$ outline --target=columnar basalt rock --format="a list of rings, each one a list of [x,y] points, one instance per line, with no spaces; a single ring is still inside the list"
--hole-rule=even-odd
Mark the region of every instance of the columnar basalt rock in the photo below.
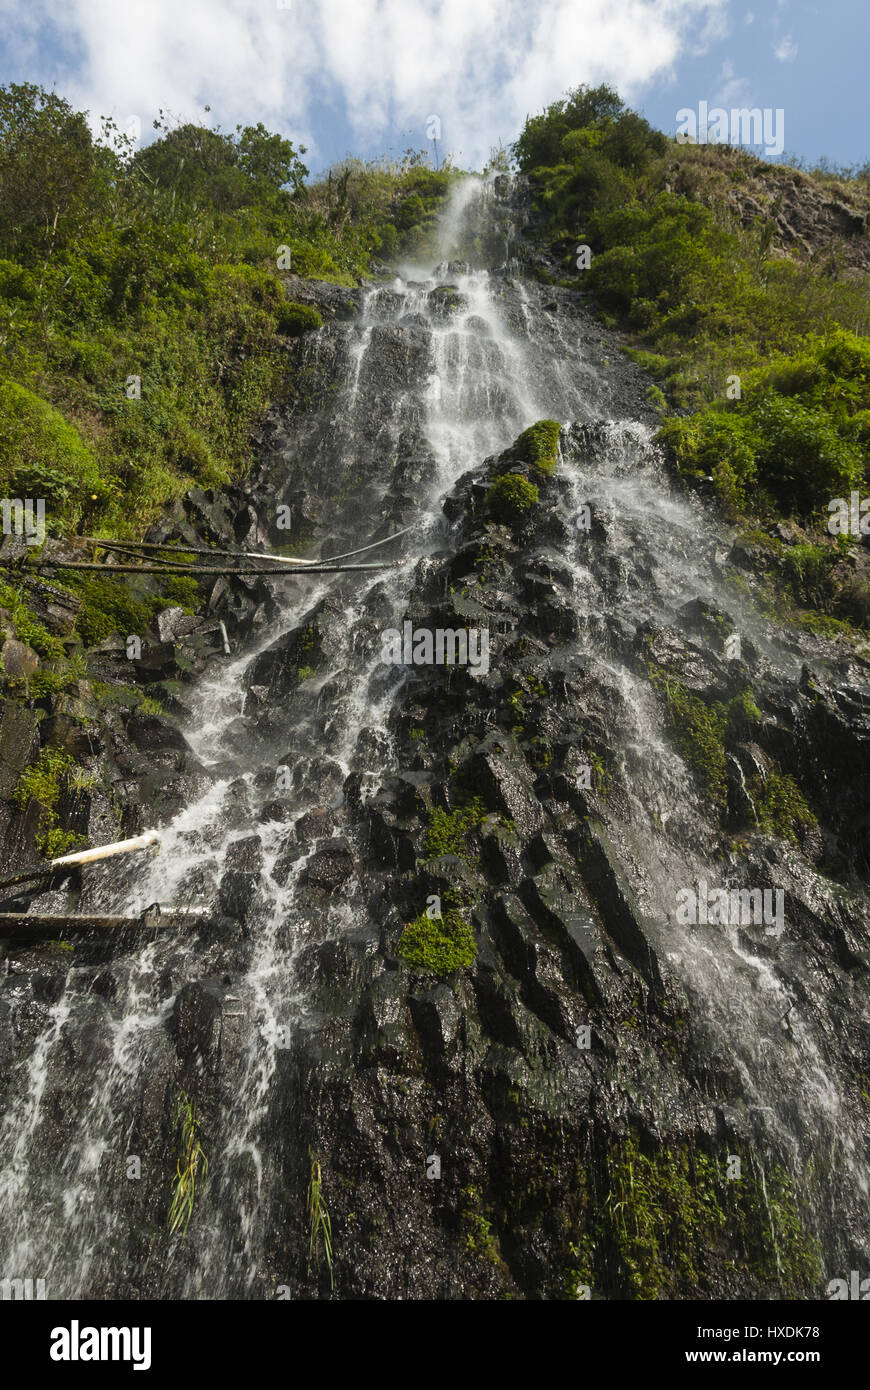
[[[288,346],[286,383],[261,431],[247,486],[192,494],[150,535],[193,545],[305,544],[307,555],[334,553],[421,523],[385,554],[400,562],[382,576],[214,582],[194,616],[165,611],[144,643],[140,690],[158,695],[165,712],[123,704],[50,709],[52,745],[70,747],[63,717],[94,728],[97,785],[76,790],[95,834],[114,815],[127,831],[160,822],[165,846],[145,867],[101,869],[34,899],[45,912],[176,897],[210,907],[200,928],[138,947],[87,940],[10,954],[0,985],[0,1075],[6,1119],[36,1137],[14,1187],[4,1239],[38,1241],[60,1291],[102,1297],[328,1297],[360,1298],[681,1298],[823,1296],[825,1272],[855,1267],[866,1246],[867,1212],[860,1181],[866,1114],[870,925],[864,771],[869,730],[867,663],[818,636],[796,643],[721,581],[728,531],[696,500],[677,496],[651,439],[648,382],[573,291],[520,278],[520,264],[480,272],[446,261],[428,283],[347,289],[294,279],[291,299],[318,308],[325,326]],[[680,926],[677,894],[706,884],[783,891],[786,926],[775,938],[751,920]],[[210,1173],[182,1246],[167,1233],[179,1095],[194,1096]],[[383,632],[486,629],[490,666],[383,662]],[[28,819],[9,799],[48,728],[21,703],[6,702],[0,724],[0,782],[12,845]],[[333,1232],[333,1271],[309,1267],[306,1198],[313,1155],[320,1166]],[[62,1229],[65,1171],[91,1195],[98,1151],[101,1223]],[[120,691],[130,661],[111,639],[90,655],[95,678]],[[509,182],[482,194],[475,230],[494,196],[523,221],[524,194]],[[521,479],[527,505],[493,506],[494,484]],[[41,1039],[47,1063],[34,1090],[21,1083]],[[142,1182],[124,1176],[128,1153],[142,1158]],[[552,443],[544,468],[525,432]],[[219,620],[230,633],[231,657],[212,639]]]

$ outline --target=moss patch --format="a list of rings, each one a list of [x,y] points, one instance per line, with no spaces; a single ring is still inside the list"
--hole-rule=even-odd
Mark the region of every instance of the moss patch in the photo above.
[[[485,805],[480,798],[474,798],[451,812],[439,807],[432,809],[424,841],[424,852],[429,859],[451,854],[468,859],[467,836],[482,820],[487,813]]]
[[[495,520],[514,528],[522,525],[531,509],[538,504],[539,494],[537,485],[518,474],[509,474],[496,479],[489,488],[486,497],[486,505],[489,512]]]
[[[34,763],[21,773],[12,796],[13,803],[23,810],[34,800],[40,807],[40,816],[36,839],[37,846],[45,858],[52,859],[76,846],[85,844],[87,840],[73,832],[60,830],[57,825],[58,816],[57,809],[60,798],[62,781],[70,774],[74,762],[70,754],[57,749],[44,748]]]
[[[0,605],[9,611],[19,640],[28,644],[41,656],[55,660],[62,660],[66,654],[60,641],[49,633],[28,607],[20,591],[6,583],[0,581]]]
[[[323,326],[323,320],[319,311],[314,306],[291,301],[279,305],[276,311],[278,332],[293,337],[300,336],[305,333],[319,329]]]
[[[603,1203],[598,1204],[596,1243],[613,1251],[615,1281],[633,1299],[686,1296],[706,1287],[705,1271],[726,1242],[738,1258],[741,1272],[748,1271],[755,1285],[775,1287],[785,1297],[809,1297],[821,1287],[823,1275],[817,1241],[806,1231],[801,1204],[788,1173],[777,1167],[762,1177],[743,1159],[743,1176],[732,1181],[708,1155],[677,1149],[645,1153],[634,1134],[611,1150],[608,1163],[609,1188]]]
[[[476,945],[471,927],[457,910],[450,909],[441,917],[430,917],[424,912],[405,927],[398,945],[398,953],[408,964],[441,976],[472,964],[476,956]]]
[[[651,671],[651,678],[664,694],[671,728],[680,752],[704,786],[711,799],[720,810],[724,810],[727,799],[726,756],[726,737],[740,735],[761,716],[751,690],[747,687],[726,703],[719,701],[707,702],[670,678],[664,671],[654,667]]]
[[[768,833],[793,842],[797,842],[799,829],[817,825],[817,819],[794,780],[787,774],[773,770],[763,782],[759,779],[752,779],[747,790],[753,800],[760,827]]]
[[[534,472],[543,477],[552,473],[558,460],[558,449],[561,426],[556,420],[544,419],[524,430],[516,440],[513,447],[516,458],[520,461],[528,463]]]

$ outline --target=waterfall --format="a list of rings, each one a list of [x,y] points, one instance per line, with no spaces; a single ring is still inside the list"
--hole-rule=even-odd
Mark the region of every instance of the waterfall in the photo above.
[[[316,845],[307,828],[314,814],[330,825],[326,838],[356,848],[346,814],[349,781],[363,801],[407,762],[390,720],[409,673],[384,666],[368,639],[372,627],[401,626],[417,576],[452,542],[442,503],[458,481],[541,417],[562,422],[563,535],[546,556],[569,574],[579,636],[566,659],[591,670],[613,707],[619,782],[627,790],[633,854],[644,871],[644,913],[654,947],[694,1011],[696,1032],[728,1065],[749,1127],[798,1180],[814,1153],[831,1173],[830,1203],[847,1188],[866,1221],[870,1176],[859,1138],[849,1130],[826,1037],[759,935],[756,946],[738,926],[682,927],[675,922],[675,888],[716,877],[705,851],[707,808],[665,728],[651,687],[624,656],[616,629],[650,621],[680,627],[683,606],[697,598],[730,612],[742,635],[786,681],[798,678],[802,657],[744,595],[725,588],[718,557],[730,541],[727,525],[669,485],[647,421],[613,415],[616,388],[603,364],[594,324],[578,335],[550,290],[498,262],[517,246],[512,214],[499,230],[491,184],[468,177],[454,184],[429,265],[403,264],[395,278],[366,289],[356,319],[331,323],[312,352],[328,352],[335,390],[318,408],[274,417],[271,468],[277,477],[303,467],[323,485],[318,541],[326,554],[346,540],[364,544],[383,522],[418,523],[397,564],[380,574],[275,583],[281,613],[250,648],[226,661],[196,687],[184,736],[205,773],[205,787],[162,831],[161,851],[144,862],[94,869],[87,904],[133,914],[155,901],[215,905],[249,835],[256,882],[242,940],[203,949],[191,932],[166,933],[97,964],[72,958],[62,993],[9,1079],[0,1129],[0,1276],[45,1278],[50,1298],[101,1296],[213,1298],[272,1296],[282,1281],[272,1238],[283,1226],[291,1169],[304,1168],[305,1101],[290,1072],[294,1038],[323,1026],[299,967],[315,947],[366,928],[365,885],[356,873],[314,911],[301,888]],[[214,979],[225,978],[228,1004],[214,1025],[213,1052],[184,1061],[189,1076],[220,1074],[208,1096],[209,1174],[184,1242],[169,1242],[165,1230],[167,1119],[178,1084],[172,1030],[182,1006],[211,1018]],[[251,691],[255,666],[322,610],[335,614],[323,662],[262,717]],[[607,537],[597,540],[575,522],[585,504]],[[818,1211],[817,1234],[833,1250],[832,1211]],[[747,886],[733,863],[719,869],[732,887]],[[790,1037],[780,1022],[790,1009]]]

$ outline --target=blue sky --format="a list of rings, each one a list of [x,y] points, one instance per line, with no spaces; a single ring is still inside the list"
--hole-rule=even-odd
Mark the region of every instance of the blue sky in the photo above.
[[[350,152],[367,158],[426,146],[426,124],[436,115],[443,133],[439,146],[464,167],[481,167],[493,143],[515,139],[525,118],[579,83],[610,82],[657,127],[673,133],[677,111],[706,99],[711,105],[783,108],[786,152],[848,164],[870,161],[870,0],[556,0],[60,0],[0,0],[3,40],[0,82],[32,80],[54,89],[95,117],[110,113],[123,128],[135,117],[146,141],[160,106],[179,118],[197,118],[209,102],[212,121],[226,128],[258,120],[310,147],[306,162],[315,173]]]

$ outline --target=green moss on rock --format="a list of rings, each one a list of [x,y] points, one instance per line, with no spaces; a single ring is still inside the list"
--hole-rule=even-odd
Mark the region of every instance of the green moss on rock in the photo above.
[[[483,801],[477,797],[450,812],[438,806],[432,810],[424,841],[424,852],[429,859],[451,854],[464,858],[468,857],[467,835],[482,821],[487,812]]]
[[[707,1273],[727,1245],[750,1275],[757,1289],[775,1289],[784,1297],[808,1297],[821,1288],[823,1275],[817,1241],[805,1228],[801,1203],[790,1176],[778,1166],[764,1175],[743,1159],[741,1176],[730,1180],[723,1167],[707,1155],[678,1147],[645,1153],[637,1136],[631,1135],[612,1149],[607,1164],[608,1188],[604,1201],[596,1206],[595,1245],[611,1251],[617,1284],[628,1296],[641,1300],[704,1295],[708,1287]]]
[[[41,656],[55,660],[62,660],[65,654],[62,643],[48,632],[28,607],[21,592],[8,583],[0,582],[0,607],[6,608],[10,613],[18,639],[31,647]]]
[[[74,832],[61,830],[57,825],[61,785],[71,772],[73,760],[70,754],[56,748],[43,748],[35,761],[21,773],[12,796],[13,804],[23,811],[33,801],[41,807],[36,839],[37,847],[46,858],[50,859],[66,852],[75,846],[85,844],[86,840]]]
[[[817,819],[794,780],[787,774],[773,770],[764,781],[753,779],[748,789],[754,803],[759,825],[765,832],[796,843],[800,829],[815,826]]]
[[[405,927],[398,945],[398,953],[410,966],[442,976],[472,964],[476,955],[476,943],[470,926],[457,910],[448,910],[443,916],[430,917],[424,912]]]
[[[315,307],[297,302],[290,301],[279,304],[276,311],[278,331],[284,335],[295,337],[323,327],[323,320],[321,314]]]
[[[529,511],[538,504],[539,497],[538,486],[518,474],[508,474],[496,479],[488,490],[486,497],[486,507],[495,520],[515,528],[524,522]]]
[[[558,450],[561,425],[556,420],[544,419],[526,429],[517,439],[513,447],[516,459],[529,464],[534,472],[543,477],[552,473],[558,460]]]

